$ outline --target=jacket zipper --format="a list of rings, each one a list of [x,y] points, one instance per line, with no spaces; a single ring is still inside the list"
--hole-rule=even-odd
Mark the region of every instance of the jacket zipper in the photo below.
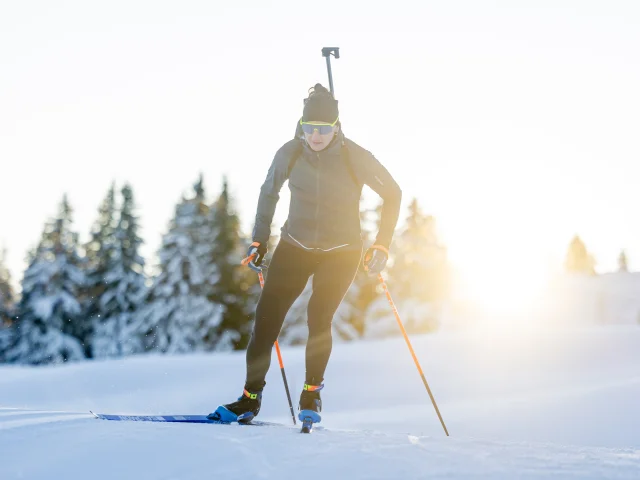
[[[320,195],[319,196],[320,178],[320,154],[318,153],[316,154],[318,162],[316,173],[316,201],[315,224],[316,227],[315,232],[315,239],[314,244],[318,246],[319,228],[319,223],[318,219],[319,215]]]

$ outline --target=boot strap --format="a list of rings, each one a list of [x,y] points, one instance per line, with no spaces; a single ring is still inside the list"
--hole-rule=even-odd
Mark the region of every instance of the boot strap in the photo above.
[[[312,392],[321,390],[324,386],[324,384],[318,385],[310,385],[305,383],[303,389],[305,391],[310,391]]]
[[[257,399],[259,394],[250,392],[246,389],[243,390],[243,395],[253,400]]]

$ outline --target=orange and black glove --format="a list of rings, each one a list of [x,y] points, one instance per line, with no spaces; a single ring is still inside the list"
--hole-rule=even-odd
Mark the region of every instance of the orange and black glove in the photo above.
[[[364,267],[365,271],[371,274],[378,274],[385,268],[389,255],[389,250],[385,247],[381,245],[372,245],[366,252],[364,258]]]
[[[242,262],[243,265],[247,265],[253,270],[257,272],[262,272],[262,263],[265,256],[267,252],[267,247],[260,242],[254,241],[249,247],[247,252],[247,256]]]

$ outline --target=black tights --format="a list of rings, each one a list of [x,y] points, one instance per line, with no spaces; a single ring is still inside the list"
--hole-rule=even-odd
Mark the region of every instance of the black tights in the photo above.
[[[286,315],[293,303],[302,292],[310,276],[313,275],[313,291],[308,304],[308,322],[309,334],[306,349],[306,384],[319,385],[323,380],[332,347],[331,324],[334,315],[355,277],[361,256],[361,251],[310,252],[290,244],[284,241],[280,241],[272,256],[265,282],[256,310],[256,317],[252,335],[246,354],[247,368],[246,388],[250,391],[261,391],[265,384],[265,378],[270,365],[272,349],[281,329]]]

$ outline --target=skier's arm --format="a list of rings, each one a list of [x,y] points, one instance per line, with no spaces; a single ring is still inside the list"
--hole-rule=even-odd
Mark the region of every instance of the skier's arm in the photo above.
[[[389,248],[398,221],[402,196],[402,192],[398,184],[384,166],[369,152],[364,150],[362,155],[358,155],[357,176],[383,199],[383,203],[379,228],[375,244]]]
[[[252,237],[254,241],[258,241],[263,245],[267,245],[271,232],[271,225],[282,186],[288,177],[288,170],[289,160],[292,152],[289,143],[281,147],[276,154],[268,171],[267,175],[260,192]]]

